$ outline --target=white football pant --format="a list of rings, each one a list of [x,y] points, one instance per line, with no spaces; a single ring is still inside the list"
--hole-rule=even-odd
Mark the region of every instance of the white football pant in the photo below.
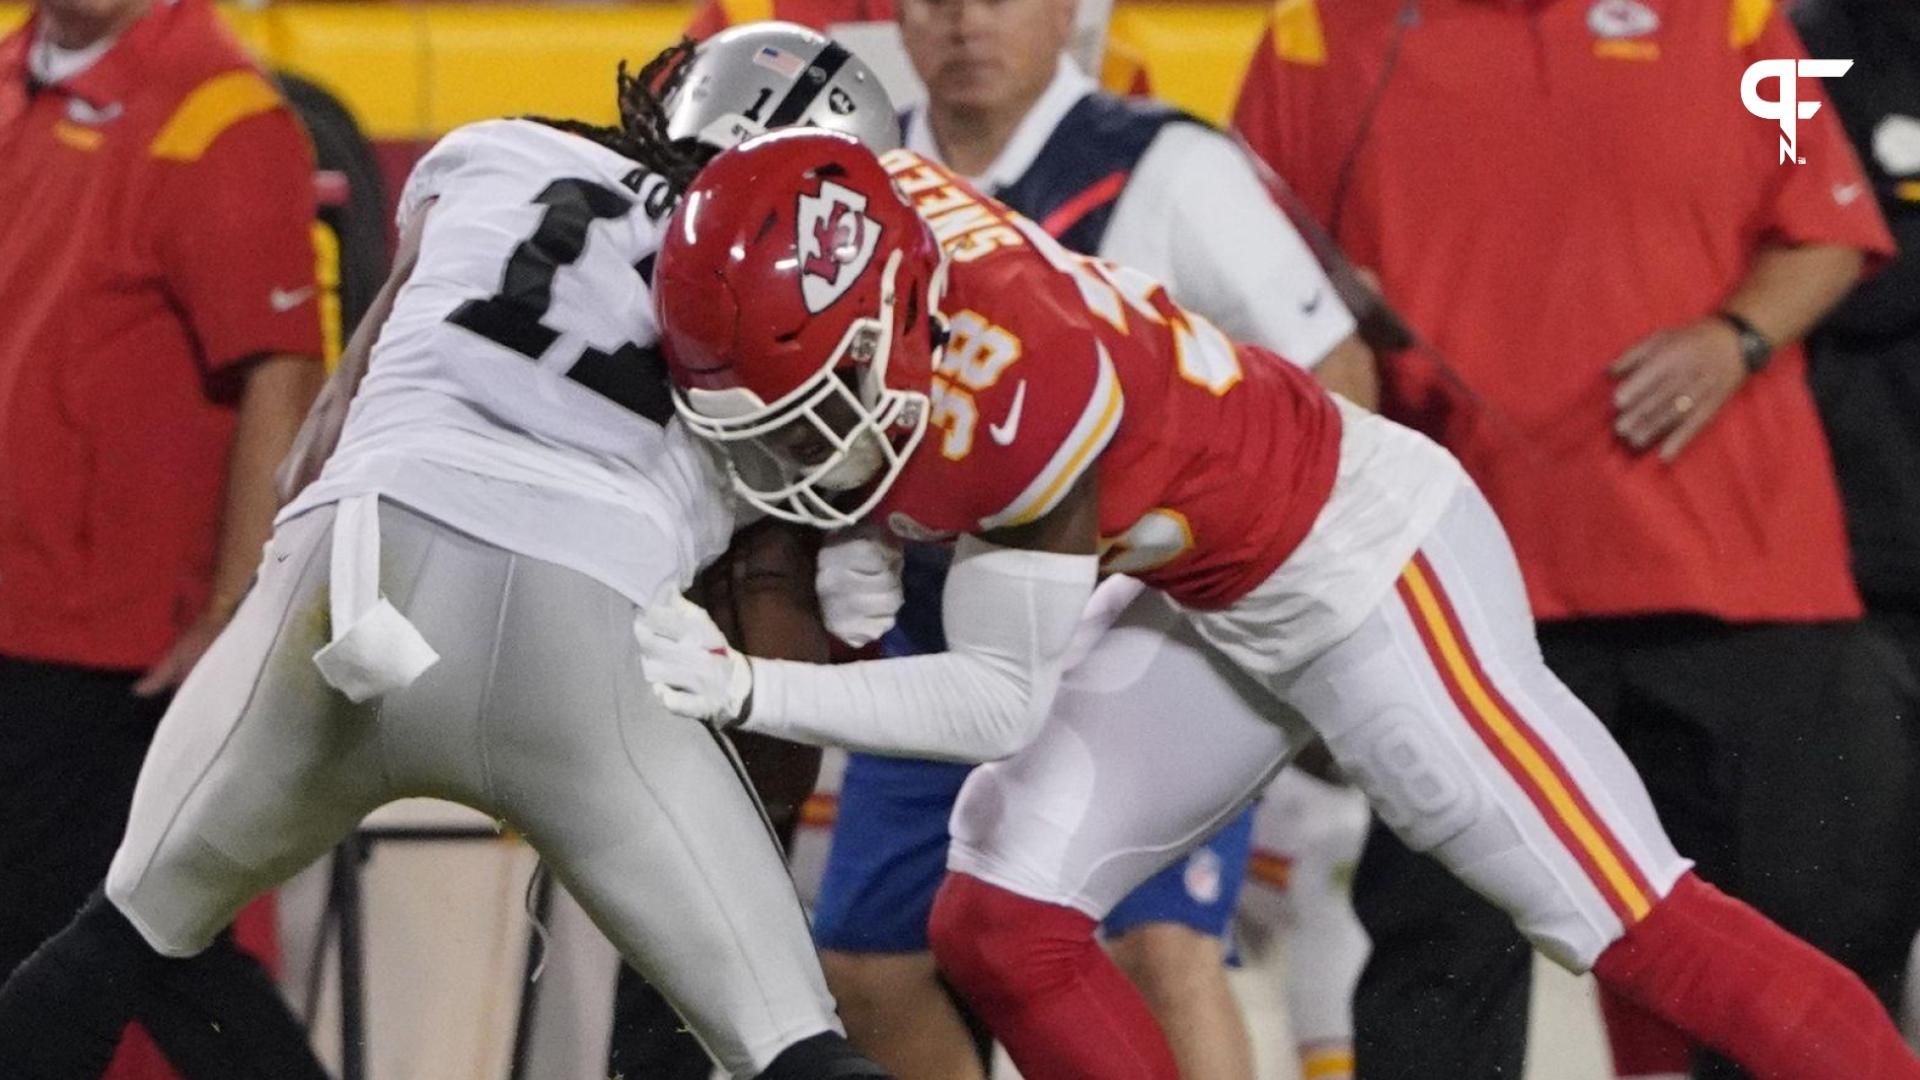
[[[1522,579],[1502,528],[1476,488],[1464,484],[1397,582],[1355,632],[1289,666],[1281,662],[1258,595],[1219,613],[1181,611],[1155,593],[1140,591],[1066,679],[1047,728],[1023,753],[974,771],[955,809],[949,867],[1036,900],[1071,906],[1097,920],[1138,883],[1187,850],[1256,796],[1293,752],[1316,731],[1382,819],[1414,850],[1430,852],[1471,886],[1507,911],[1538,949],[1581,972],[1689,868],[1662,831],[1640,780],[1606,731],[1541,661]]]

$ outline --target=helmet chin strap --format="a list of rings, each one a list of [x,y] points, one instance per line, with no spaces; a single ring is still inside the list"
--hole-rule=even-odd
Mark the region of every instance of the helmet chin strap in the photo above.
[[[860,397],[863,407],[870,409],[876,407],[886,386],[886,379],[891,357],[897,302],[895,281],[902,262],[902,253],[897,250],[891,253],[883,269],[881,288],[881,309],[876,320],[875,354],[865,360],[861,372]]]

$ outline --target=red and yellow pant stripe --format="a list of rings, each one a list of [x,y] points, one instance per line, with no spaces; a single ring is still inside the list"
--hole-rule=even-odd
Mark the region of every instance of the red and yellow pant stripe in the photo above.
[[[1478,738],[1527,797],[1625,927],[1631,927],[1647,915],[1658,894],[1554,752],[1488,676],[1438,575],[1424,555],[1417,555],[1402,572],[1397,591],[1449,696]]]
[[[1303,1080],[1351,1080],[1355,1067],[1354,1054],[1349,1044],[1329,1044],[1308,1045],[1300,1047],[1300,1067]]]

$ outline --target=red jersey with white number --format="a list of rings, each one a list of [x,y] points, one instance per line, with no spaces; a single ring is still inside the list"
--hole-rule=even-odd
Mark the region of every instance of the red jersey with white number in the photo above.
[[[903,150],[883,158],[897,184],[932,226],[953,261],[941,306],[952,332],[934,377],[932,418],[924,441],[880,509],[895,531],[912,539],[1023,526],[1048,514],[1089,470],[1097,470],[1103,570],[1135,576],[1192,608],[1224,608],[1270,577],[1305,537],[1335,486],[1342,422],[1330,397],[1299,367],[1259,348],[1234,344],[1209,323],[1175,304],[1160,284],[1137,272],[1070,254],[1028,221],[977,193],[941,167]]]

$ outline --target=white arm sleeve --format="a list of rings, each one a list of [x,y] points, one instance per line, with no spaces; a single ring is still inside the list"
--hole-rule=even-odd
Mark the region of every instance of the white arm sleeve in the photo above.
[[[743,729],[811,744],[834,745],[865,752],[964,761],[989,761],[1016,753],[1040,732],[1058,686],[1066,653],[1096,580],[1097,558],[998,547],[970,536],[960,539],[944,591],[944,621],[950,650],[944,653],[833,665],[754,659],[753,704]]]
[[[1117,206],[1100,253],[1104,258],[1143,269],[1166,283],[1175,300],[1218,325],[1231,338],[1270,349],[1304,367],[1313,367],[1357,326],[1315,256],[1276,204],[1238,143],[1216,131],[1193,123],[1172,123],[1163,128],[1138,163]]]

